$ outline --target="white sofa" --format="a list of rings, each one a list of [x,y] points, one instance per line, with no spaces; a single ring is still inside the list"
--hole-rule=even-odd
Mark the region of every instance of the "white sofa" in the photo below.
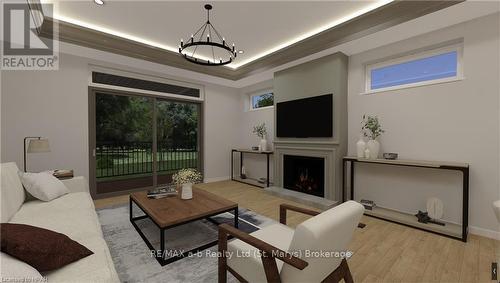
[[[1,202],[1,222],[27,224],[52,230],[66,235],[91,250],[94,254],[56,270],[42,274],[47,277],[49,282],[120,282],[113,263],[108,247],[104,239],[92,199],[89,193],[88,183],[84,177],[76,177],[62,181],[71,192],[49,202],[45,202],[38,200],[25,201],[26,194],[18,176],[18,169],[15,163],[1,163],[1,186],[0,190]]]

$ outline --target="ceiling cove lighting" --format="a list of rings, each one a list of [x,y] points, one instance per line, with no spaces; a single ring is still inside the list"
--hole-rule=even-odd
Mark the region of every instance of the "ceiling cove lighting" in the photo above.
[[[193,34],[191,36],[187,43],[184,43],[182,38],[180,44],[178,51],[185,59],[193,63],[208,66],[220,66],[229,64],[236,58],[238,53],[235,48],[235,44],[233,42],[231,48],[226,42],[225,38],[220,35],[210,21],[210,11],[213,7],[209,3],[204,6],[207,12],[207,21]],[[204,59],[200,59],[196,52],[199,51],[211,54],[212,58]]]
[[[344,16],[334,21],[305,33],[301,34],[294,38],[290,40],[281,43],[273,47],[255,55],[244,60],[238,61],[238,63],[233,63],[228,67],[235,69],[259,59],[270,54],[285,48],[298,42],[320,33],[364,14],[388,4],[395,0],[378,0],[367,6],[350,14]]]
[[[224,66],[235,70],[244,65],[245,65],[297,42],[306,38],[343,23],[363,14],[371,11],[394,1],[392,0],[379,0],[365,8],[348,15],[329,24],[313,30],[288,41],[282,43],[244,60],[238,60],[238,63],[233,62]],[[130,40],[173,52],[178,52],[178,48],[172,45],[168,45],[153,41],[139,36],[126,33],[115,29],[111,29],[100,25],[93,24],[89,22],[66,16],[59,13],[55,9],[54,14],[55,19],[91,29]],[[200,54],[196,56],[200,59],[209,60],[209,58]],[[41,0],[41,4],[48,3],[53,3],[53,0]]]
[[[94,0],[94,3],[98,5],[104,5],[104,1],[102,0]]]

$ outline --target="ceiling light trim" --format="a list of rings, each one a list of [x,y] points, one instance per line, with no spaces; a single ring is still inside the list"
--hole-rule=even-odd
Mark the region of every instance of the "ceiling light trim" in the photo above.
[[[301,41],[318,34],[322,32],[335,27],[339,25],[355,18],[371,11],[377,9],[394,1],[395,0],[379,0],[373,4],[348,15],[347,15],[328,24],[310,31],[299,36],[295,38],[282,43],[274,47],[260,53],[245,60],[232,64],[232,68],[236,69],[273,53],[288,47]]]
[[[179,49],[172,47],[151,40],[136,36],[126,33],[118,31],[108,28],[96,25],[90,23],[67,17],[55,13],[54,17],[56,20],[65,22],[93,30],[108,34],[140,43],[172,52],[177,53]],[[198,58],[206,60],[209,58],[200,56]]]
[[[379,8],[394,1],[395,0],[379,0],[373,4],[334,21],[324,26],[320,27],[287,41],[273,47],[258,54],[237,63],[233,61],[229,64],[222,66],[234,70],[276,52],[288,47],[301,41],[318,34],[346,22],[364,14]],[[178,47],[175,47],[167,45],[151,40],[123,32],[94,24],[65,16],[55,12],[54,19],[66,22],[71,24],[91,29],[144,44],[172,52],[178,53]],[[209,57],[200,56],[196,57],[203,60],[209,60]]]

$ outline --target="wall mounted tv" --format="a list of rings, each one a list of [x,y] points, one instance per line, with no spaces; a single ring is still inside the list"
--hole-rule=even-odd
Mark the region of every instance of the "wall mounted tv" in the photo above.
[[[307,98],[277,103],[276,115],[277,137],[294,137],[298,138],[317,137],[333,137],[333,95],[330,94]]]

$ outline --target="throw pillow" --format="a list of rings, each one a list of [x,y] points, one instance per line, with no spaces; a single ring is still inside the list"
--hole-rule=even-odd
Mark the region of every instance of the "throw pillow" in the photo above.
[[[10,223],[0,223],[1,243],[1,251],[10,255],[32,266],[40,272],[44,272],[54,270],[93,254],[94,253],[82,245],[63,234],[46,229],[29,225]]]
[[[20,173],[22,183],[25,189],[34,197],[40,200],[45,201],[50,201],[61,196],[70,192],[68,188],[58,179],[48,172],[42,172],[40,173]]]

